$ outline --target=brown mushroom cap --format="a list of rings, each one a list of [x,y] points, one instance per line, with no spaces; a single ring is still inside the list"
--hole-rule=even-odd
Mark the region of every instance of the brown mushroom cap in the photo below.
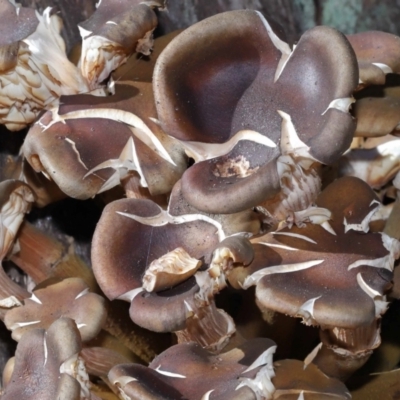
[[[219,242],[216,225],[200,220],[194,216],[194,220],[177,224],[171,223],[166,224],[161,222],[164,218],[166,212],[150,200],[122,199],[109,204],[104,210],[93,237],[92,254],[93,270],[97,281],[108,298],[114,299],[127,292],[142,287],[142,276],[152,261],[157,259],[174,249],[181,247],[192,257],[202,260],[206,264],[210,262],[212,249]],[[161,217],[160,222],[152,225],[152,219],[156,221],[157,215]],[[145,218],[150,218],[147,224]],[[132,219],[137,217],[138,221]]]
[[[315,400],[350,399],[351,395],[345,385],[338,380],[330,378],[320,371],[317,366],[310,364],[305,366],[303,362],[298,360],[282,360],[274,362],[275,376],[271,379],[276,389],[274,398],[281,400],[298,400],[302,393],[304,399]]]
[[[105,119],[101,120],[76,120],[68,120],[66,124],[57,124],[45,132],[39,124],[34,125],[29,131],[23,147],[24,155],[36,172],[43,172],[57,184],[62,191],[73,198],[84,199],[92,197],[98,193],[104,182],[112,176],[113,170],[103,170],[85,177],[87,172],[101,163],[106,159],[116,159],[128,140],[131,134],[128,128],[114,121]],[[52,113],[50,112],[41,118],[44,122],[51,121]],[[109,140],[109,132],[118,131],[120,135],[115,135],[112,141]],[[109,142],[113,145],[105,147],[104,143]]]
[[[20,130],[35,120],[42,110],[54,106],[62,94],[73,94],[88,91],[87,84],[80,74],[76,66],[69,61],[66,55],[64,42],[60,34],[61,26],[61,21],[58,16],[51,13],[51,8],[46,8],[41,15],[34,10],[16,5],[14,1],[2,0],[0,7],[1,32],[0,47],[0,80],[1,84],[0,95],[0,123],[4,124],[9,130]]]
[[[179,180],[174,186],[170,195],[168,209],[170,214],[175,216],[187,214],[199,214],[207,216],[220,223],[224,232],[227,237],[238,234],[243,234],[248,236],[253,235],[257,235],[261,229],[261,223],[260,214],[251,209],[248,209],[237,213],[225,214],[209,214],[201,211],[189,204],[183,195],[182,186],[182,180]]]
[[[355,137],[379,137],[391,134],[395,135],[400,133],[400,120],[399,116],[400,108],[400,90],[399,86],[400,80],[400,75],[388,74],[386,80],[381,84],[376,84],[367,87],[359,91],[355,94],[356,102],[353,108],[354,115],[357,119],[357,127],[355,133]]]
[[[317,200],[317,205],[332,210],[332,218],[330,223],[335,235],[318,225],[308,224],[302,228],[294,227],[269,234],[251,241],[256,245],[267,247],[262,252],[256,251],[255,259],[249,267],[249,274],[260,269],[261,265],[266,266],[245,282],[245,286],[257,280],[256,294],[258,301],[263,307],[293,316],[301,316],[307,323],[330,327],[354,328],[372,325],[385,309],[384,295],[390,287],[394,258],[398,256],[398,243],[379,233],[366,233],[363,229],[366,218],[376,206],[376,196],[366,183],[356,178],[346,177],[336,181],[323,191]]]
[[[159,374],[152,369],[138,364],[118,364],[110,370],[109,377],[110,381],[115,385],[124,396],[129,396],[129,399],[134,400],[189,400],[185,397],[183,397],[181,393],[170,385],[159,379]]]
[[[80,278],[68,278],[56,284],[34,291],[30,298],[24,300],[24,305],[10,310],[7,313],[4,321],[8,329],[12,331],[12,336],[14,340],[19,341],[26,332],[32,329],[42,328],[46,329],[58,318],[62,316],[73,319],[76,323],[83,341],[89,341],[97,335],[104,324],[106,317],[106,312],[103,298],[97,294],[89,293],[87,285]]]
[[[172,41],[158,58],[154,73],[154,87],[157,110],[162,127],[169,134],[181,140],[215,144],[225,143],[242,130],[255,132],[273,142],[268,146],[249,139],[241,140],[233,149],[227,148],[224,156],[196,164],[187,170],[182,178],[184,195],[188,202],[200,210],[217,213],[231,213],[253,206],[262,200],[274,196],[280,189],[279,177],[276,171],[276,161],[281,152],[277,146],[281,137],[282,118],[278,111],[284,112],[291,120],[300,139],[309,147],[311,156],[324,163],[332,163],[350,145],[355,125],[351,115],[331,105],[334,100],[348,98],[357,84],[358,77],[355,56],[348,42],[339,32],[327,27],[317,27],[304,34],[293,53],[287,44],[278,39],[260,13],[248,10],[241,10],[224,13],[208,18],[185,30]]]
[[[46,333],[44,329],[33,329],[23,336],[17,346],[15,366],[9,383],[2,394],[2,399],[9,400],[21,399],[44,400],[52,400],[60,398],[73,400],[80,398],[81,386],[78,381],[66,373],[59,371],[63,364],[77,354],[81,348],[80,336],[75,324],[71,319],[61,318],[54,322]]]
[[[190,301],[199,290],[199,286],[196,284],[196,280],[192,277],[170,289],[159,292],[152,292],[150,293],[143,291],[136,295],[132,300],[129,312],[131,319],[138,325],[155,332],[173,332],[185,329],[187,321],[188,312],[184,302]]]
[[[39,23],[39,21],[36,16],[36,11],[32,8],[23,7],[19,6],[17,7],[7,0],[2,0],[0,6],[0,18],[1,22],[0,27],[0,47],[7,46],[26,38],[35,31]]]
[[[93,239],[92,254],[93,270],[99,284],[107,296],[111,299],[117,298],[131,302],[130,317],[134,322],[147,329],[158,332],[179,331],[179,341],[197,341],[206,347],[219,349],[224,346],[229,338],[234,332],[234,324],[230,316],[222,310],[216,309],[213,296],[219,289],[207,272],[195,272],[203,263],[205,269],[210,262],[213,250],[224,235],[221,224],[206,215],[186,213],[174,215],[148,200],[129,199],[116,201],[106,207],[96,229]]]
[[[110,372],[109,377],[112,382],[121,386],[121,391],[134,399],[163,399],[161,390],[165,390],[165,399],[179,399],[196,400],[202,398],[212,400],[256,400],[256,394],[247,386],[238,387],[243,378],[252,379],[260,369],[260,366],[267,365],[272,359],[272,355],[275,349],[274,343],[268,339],[254,339],[234,349],[216,356],[208,352],[195,343],[182,344],[173,346],[156,357],[147,368],[135,365],[122,365],[114,367]],[[252,365],[263,352],[270,354],[258,364]],[[141,397],[137,397],[139,392]]]
[[[398,134],[400,130],[400,120],[399,116],[400,108],[400,94],[385,90],[379,93],[377,97],[365,97],[357,100],[354,107],[354,114],[357,119],[357,126],[355,134],[356,137],[374,137],[383,136],[389,134]]]
[[[78,25],[91,33],[84,38],[96,35],[103,37],[112,42],[118,43],[128,54],[133,52],[138,41],[144,36],[146,32],[153,30],[157,24],[157,19],[155,13],[144,3],[141,4],[137,1],[121,1],[117,2],[108,0],[102,0],[95,13],[86,21]]]
[[[180,147],[164,134],[151,117],[156,115],[151,86],[149,83],[137,83],[130,85],[116,85],[116,95],[107,97],[96,97],[88,95],[82,95],[63,97],[61,106],[44,114],[40,121],[31,128],[25,140],[23,148],[25,157],[35,170],[46,174],[68,195],[75,198],[84,199],[92,197],[101,190],[105,190],[119,184],[119,168],[125,173],[129,170],[137,170],[153,195],[169,192],[186,167],[186,160]]]
[[[399,55],[400,49],[400,38],[392,34],[380,31],[368,31],[346,36],[351,44],[356,54],[360,70],[360,82],[362,85],[377,84],[385,84],[386,73],[400,73],[400,59]]]

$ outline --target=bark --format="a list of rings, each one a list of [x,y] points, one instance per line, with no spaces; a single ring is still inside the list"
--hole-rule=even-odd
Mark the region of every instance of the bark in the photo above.
[[[194,23],[214,14],[230,10],[247,8],[260,11],[266,16],[283,26],[289,42],[295,42],[305,30],[320,24],[333,26],[346,34],[375,29],[393,33],[399,35],[400,29],[398,22],[400,15],[400,0],[257,0],[169,0],[167,12],[160,12],[160,25],[156,34],[162,34],[177,29],[186,28]],[[63,35],[66,41],[68,52],[76,44],[80,42],[80,35],[76,25],[90,16],[94,11],[97,0],[21,0],[21,5],[35,8],[40,11],[49,6],[56,7],[64,21]]]

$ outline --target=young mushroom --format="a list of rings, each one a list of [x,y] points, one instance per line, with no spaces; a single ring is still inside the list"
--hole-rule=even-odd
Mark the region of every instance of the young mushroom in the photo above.
[[[296,360],[284,360],[272,363],[272,358],[276,348],[273,341],[267,339],[256,338],[248,341],[228,351],[215,356],[193,343],[175,345],[162,353],[154,359],[148,367],[131,364],[118,365],[111,369],[108,377],[118,388],[122,397],[132,400],[178,400],[182,399],[189,400],[274,400],[317,399],[321,400],[338,399],[346,400],[351,398],[345,385],[339,381],[327,377],[314,365],[305,366],[303,362]]]

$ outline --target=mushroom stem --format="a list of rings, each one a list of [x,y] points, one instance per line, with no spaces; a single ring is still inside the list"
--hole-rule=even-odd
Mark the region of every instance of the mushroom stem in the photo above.
[[[318,173],[320,164],[311,160],[296,157],[292,154],[283,154],[278,159],[278,172],[281,184],[281,191],[274,197],[263,202],[257,209],[265,214],[267,218],[265,222],[274,227],[279,226],[279,229],[286,226],[291,226],[295,224],[299,226],[303,226],[304,222],[311,221],[315,223],[324,223],[329,217],[319,221],[319,218],[313,218],[312,213],[308,213],[303,216],[301,211],[309,209],[314,202],[321,189],[321,180]]]
[[[372,354],[372,351],[368,351],[356,354],[350,352],[346,350],[327,346],[324,343],[313,361],[314,364],[327,376],[338,379],[344,382],[356,371],[364,365]]]
[[[178,338],[178,343],[185,343],[193,341],[197,342],[204,348],[212,352],[219,353],[227,344],[230,338],[235,332],[235,326],[231,317],[224,311],[217,308],[213,300],[211,300],[209,304],[190,311],[192,315],[190,315],[186,322],[186,328],[183,330],[175,332]]]
[[[208,271],[202,271],[195,274],[196,281],[200,288],[199,292],[195,294],[191,300],[185,301],[185,305],[187,312],[186,329],[175,332],[178,338],[178,343],[183,343],[193,341],[197,342],[204,348],[212,352],[218,353],[225,347],[236,330],[234,321],[225,311],[216,307],[214,298],[214,294],[218,292],[221,287],[218,279],[214,279],[209,275]]]
[[[350,376],[367,362],[374,349],[380,345],[380,321],[376,320],[368,327],[364,327],[353,329],[343,329],[337,328],[321,330],[320,333],[322,344],[321,348],[312,361],[315,364],[329,377],[336,378],[342,381],[346,381]]]
[[[98,292],[98,286],[90,269],[83,261],[80,257],[76,255],[71,242],[64,244],[57,240],[25,221],[21,226],[18,237],[20,248],[19,252],[11,256],[11,260],[27,274],[31,277],[36,284],[50,278],[60,279],[71,277],[79,277],[85,281],[91,291]]]
[[[134,357],[130,359],[114,351],[107,348],[101,347],[88,347],[81,350],[80,354],[85,364],[86,369],[90,375],[100,377],[101,379],[108,387],[113,393],[118,394],[118,388],[110,382],[110,381],[107,377],[109,372],[111,368],[119,364],[141,361]]]
[[[22,299],[30,295],[28,291],[27,291],[16,283],[7,275],[2,267],[0,267],[0,299],[4,299],[8,297],[13,296],[17,297],[18,299]]]
[[[10,279],[10,278],[5,272],[2,266],[0,266],[0,299],[6,299],[14,295],[19,301],[30,296],[29,292]],[[0,307],[0,319],[4,321],[5,314],[8,309]]]
[[[90,375],[94,375],[100,377],[106,377],[113,366],[118,364],[127,363],[131,361],[130,359],[114,351],[107,348],[99,347],[86,347],[88,348],[83,348],[80,354],[85,363],[87,370]]]

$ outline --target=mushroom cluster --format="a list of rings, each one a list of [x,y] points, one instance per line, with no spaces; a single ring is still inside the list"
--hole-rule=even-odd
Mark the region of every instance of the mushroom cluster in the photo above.
[[[0,44],[0,122],[10,130],[27,128],[17,154],[7,154],[0,189],[0,319],[17,345],[15,355],[3,367],[1,399],[188,400],[350,399],[361,374],[394,370],[400,363],[400,345],[389,355],[385,366],[375,360],[390,350],[385,322],[400,296],[400,274],[396,263],[400,256],[400,166],[399,157],[400,37],[382,32],[366,32],[347,36],[328,26],[311,27],[293,44],[287,40],[284,28],[257,10],[233,10],[211,16],[183,30],[161,35],[156,28],[167,8],[166,0],[100,0],[93,15],[78,25],[82,40],[76,65],[66,56],[59,15],[49,8],[41,13],[8,0],[0,0],[0,29],[5,31]],[[86,203],[97,209],[88,247],[80,244],[79,235],[70,235],[55,226],[55,218],[40,217],[69,204],[76,207],[66,219],[79,221],[78,210]],[[19,27],[10,34],[6,22]]]

